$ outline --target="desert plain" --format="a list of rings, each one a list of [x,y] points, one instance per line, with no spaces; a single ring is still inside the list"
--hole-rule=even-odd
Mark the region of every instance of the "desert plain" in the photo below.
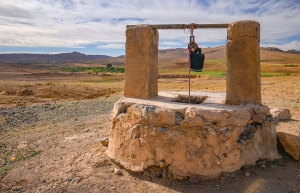
[[[101,144],[101,140],[109,135],[110,124],[109,117],[114,103],[123,95],[124,81],[124,73],[104,72],[96,72],[92,70],[71,71],[78,67],[95,67],[110,64],[114,67],[124,67],[124,56],[114,58],[64,63],[16,63],[0,62],[0,192],[7,192],[226,192],[249,193],[256,192],[263,193],[300,192],[300,163],[285,152],[280,143],[278,143],[278,150],[283,159],[276,160],[259,160],[255,166],[244,166],[236,172],[224,174],[215,180],[195,182],[189,179],[181,180],[174,180],[162,177],[158,174],[154,174],[150,171],[139,174],[132,173],[115,164],[106,155],[106,146]],[[263,104],[273,108],[289,109],[292,116],[291,120],[282,121],[276,124],[277,131],[289,132],[296,136],[300,137],[300,55],[280,51],[268,48],[261,48],[261,80]],[[206,59],[203,72],[191,72],[195,77],[191,79],[191,91],[220,92],[226,92],[226,59],[225,46],[213,48],[205,48]],[[187,50],[183,49],[159,50],[159,91],[187,91],[188,87],[187,68]],[[69,71],[61,70],[68,67]]]

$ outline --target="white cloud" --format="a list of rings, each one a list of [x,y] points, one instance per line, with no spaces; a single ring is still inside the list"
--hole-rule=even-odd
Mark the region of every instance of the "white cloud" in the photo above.
[[[283,50],[285,51],[293,49],[298,50],[300,50],[300,41],[293,41],[291,42],[279,45],[277,44],[261,44],[261,47],[278,47],[278,48]]]
[[[176,41],[169,41],[166,40],[162,41],[159,43],[160,45],[171,46],[179,46],[182,44],[180,42]]]
[[[99,45],[95,48],[106,49],[124,49],[125,47],[125,45],[123,44],[107,44],[103,45]]]
[[[183,23],[187,24],[192,22],[199,23],[229,23],[238,20],[255,20],[261,23],[261,39],[263,44],[282,45],[286,45],[286,49],[290,49],[297,45],[300,50],[299,44],[286,41],[286,39],[300,36],[300,5],[299,1],[293,0],[286,1],[282,0],[268,0],[258,1],[248,0],[244,1],[236,0],[223,0],[205,1],[201,4],[196,0],[173,0],[167,1],[155,0],[149,1],[133,0],[129,1],[121,0],[57,0],[53,1],[41,0],[15,0],[13,1],[0,1],[0,46],[26,46],[33,47],[37,46],[52,47],[80,47],[91,44],[96,45],[100,48],[113,49],[123,49],[125,41],[125,28],[127,24],[146,24]],[[182,30],[160,30],[160,44],[165,47],[174,47],[186,44],[190,34],[184,34]],[[196,40],[203,44],[206,42],[218,42],[226,40],[226,29],[202,29],[195,31]],[[299,40],[295,39],[293,40],[299,43]],[[179,44],[170,45],[175,42]]]
[[[17,51],[13,51],[15,52],[1,52],[0,54],[18,54],[16,53],[23,54],[46,54],[43,52],[39,52],[31,51],[23,52]]]

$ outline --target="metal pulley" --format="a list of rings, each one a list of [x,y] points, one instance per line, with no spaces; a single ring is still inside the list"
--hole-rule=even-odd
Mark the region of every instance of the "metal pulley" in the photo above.
[[[189,53],[190,66],[190,70],[200,72],[202,72],[203,67],[205,58],[205,56],[201,51],[201,47],[200,49],[195,41],[195,38],[193,34],[193,28],[191,28],[190,33],[191,31],[190,41],[188,45]]]

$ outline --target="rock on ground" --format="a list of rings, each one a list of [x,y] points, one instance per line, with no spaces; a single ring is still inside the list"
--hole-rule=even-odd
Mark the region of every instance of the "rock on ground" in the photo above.
[[[101,144],[104,146],[108,146],[109,142],[109,138],[107,137],[105,137],[101,139]]]
[[[271,113],[273,117],[275,122],[278,123],[279,121],[286,120],[290,120],[291,118],[291,114],[289,109],[272,108],[271,108],[270,109],[270,113]]]
[[[283,146],[284,150],[296,160],[299,160],[300,158],[300,136],[296,134],[292,134],[287,132],[277,132],[277,137],[282,146]]]
[[[277,137],[279,141],[283,147],[286,152],[295,159],[298,160],[300,159],[300,139],[299,132],[294,128],[289,127],[288,125],[284,126],[278,125],[277,133]],[[274,108],[270,108],[270,112],[272,115],[274,120],[277,124],[281,121],[286,121],[291,119],[291,114],[289,109]]]

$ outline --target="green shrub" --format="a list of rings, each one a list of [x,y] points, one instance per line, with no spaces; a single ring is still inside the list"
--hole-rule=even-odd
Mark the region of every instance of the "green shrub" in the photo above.
[[[288,64],[283,66],[287,67],[300,67],[298,65]]]
[[[71,68],[73,67],[67,68],[63,68],[59,69],[62,71],[69,72],[82,72],[90,70],[96,73],[101,72],[108,72],[119,73],[123,73],[125,72],[125,68],[123,67],[114,67],[110,64],[108,64],[104,67],[105,66],[95,67],[77,67]]]
[[[7,167],[1,167],[1,169],[0,176],[1,176],[9,171],[9,168]]]

